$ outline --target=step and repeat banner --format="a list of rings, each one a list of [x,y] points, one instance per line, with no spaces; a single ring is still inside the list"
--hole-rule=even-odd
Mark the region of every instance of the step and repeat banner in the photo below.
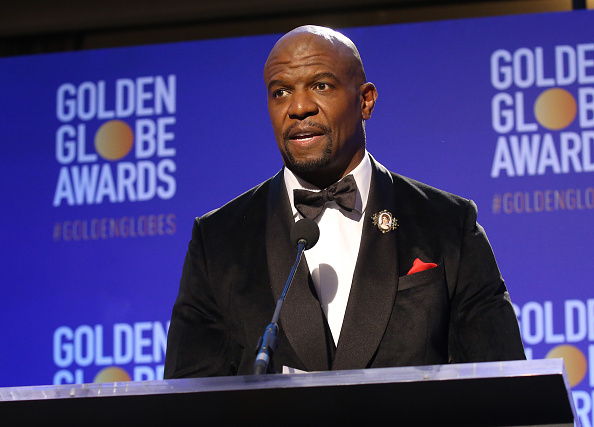
[[[0,155],[1,220],[0,386],[12,386],[162,379],[167,330],[194,218],[218,207],[277,172],[282,165],[269,122],[262,72],[267,55],[279,35],[273,35],[0,59],[0,135],[4,152]],[[369,79],[379,88],[379,98],[373,117],[367,122],[368,150],[389,169],[471,199],[479,205],[479,221],[487,231],[513,300],[528,358],[564,357],[582,424],[593,426],[594,355],[594,231],[594,13],[584,11],[346,29],[344,33],[358,44]]]

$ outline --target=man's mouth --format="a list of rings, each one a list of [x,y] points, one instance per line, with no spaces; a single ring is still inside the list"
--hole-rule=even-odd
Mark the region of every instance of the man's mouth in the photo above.
[[[286,135],[286,139],[287,139],[294,143],[301,145],[307,145],[315,142],[321,137],[325,135],[325,131],[316,127],[307,126],[309,127],[305,128],[294,127],[289,129]]]
[[[323,135],[322,133],[312,133],[306,132],[308,133],[298,133],[294,135],[291,135],[290,140],[292,141],[303,145],[308,144],[313,142]]]

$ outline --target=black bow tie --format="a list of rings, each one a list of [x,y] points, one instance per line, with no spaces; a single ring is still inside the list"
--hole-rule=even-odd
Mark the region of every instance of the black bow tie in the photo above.
[[[296,208],[301,215],[306,218],[314,219],[320,215],[326,202],[334,201],[342,208],[350,212],[355,208],[357,188],[355,180],[351,174],[340,181],[318,192],[298,189],[294,189],[294,203]]]

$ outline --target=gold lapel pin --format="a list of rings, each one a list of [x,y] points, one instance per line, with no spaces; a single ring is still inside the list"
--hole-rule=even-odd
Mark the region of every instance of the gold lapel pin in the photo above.
[[[392,230],[394,230],[399,226],[398,221],[391,213],[386,210],[384,210],[377,213],[372,216],[373,224],[377,226],[380,231],[384,234]]]

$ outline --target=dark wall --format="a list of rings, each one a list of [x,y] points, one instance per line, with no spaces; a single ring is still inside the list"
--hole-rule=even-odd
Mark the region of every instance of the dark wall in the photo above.
[[[471,1],[449,0],[311,0],[289,1],[267,0],[217,0],[213,1],[193,0],[103,0],[99,1],[69,0],[13,0],[11,4],[2,6],[0,16],[0,56],[5,56],[190,40],[282,32],[307,23],[330,26],[335,28],[470,17],[568,10],[585,6],[587,0],[499,0],[495,1],[477,0]]]

